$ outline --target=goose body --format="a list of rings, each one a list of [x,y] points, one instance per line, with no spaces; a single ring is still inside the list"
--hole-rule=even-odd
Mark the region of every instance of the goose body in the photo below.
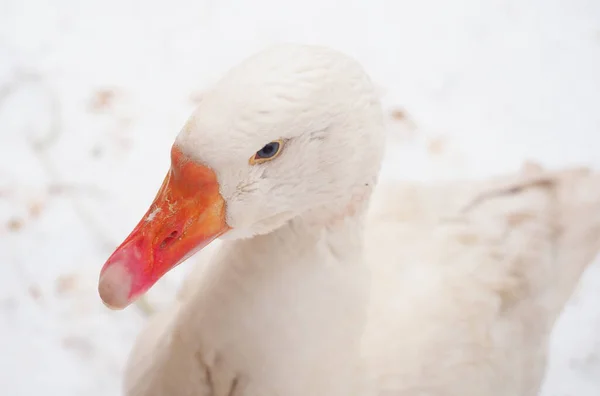
[[[125,393],[129,396],[294,396],[299,395],[356,396],[465,396],[536,395],[544,374],[548,334],[583,271],[600,248],[600,176],[585,170],[548,171],[537,169],[483,182],[465,182],[434,186],[406,183],[381,185],[370,200],[376,182],[384,145],[381,108],[371,83],[358,64],[346,56],[322,47],[283,45],[262,52],[233,69],[205,98],[177,139],[172,156],[172,168],[147,215],[103,267],[99,292],[107,304],[123,309],[169,269],[218,236],[224,238],[199,254],[200,262],[186,280],[173,307],[153,317],[134,345],[125,375]]]

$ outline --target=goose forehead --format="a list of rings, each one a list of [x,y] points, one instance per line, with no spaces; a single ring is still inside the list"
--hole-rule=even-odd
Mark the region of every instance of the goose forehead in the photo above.
[[[251,154],[270,141],[296,137],[304,133],[316,132],[330,127],[337,117],[348,113],[348,104],[357,103],[357,98],[370,96],[372,89],[370,82],[358,63],[342,54],[321,47],[299,46],[292,45],[275,47],[253,56],[232,69],[207,93],[178,136],[177,144],[193,158],[209,162],[216,152],[245,162]]]
[[[237,98],[232,97],[231,101],[209,100],[198,107],[188,120],[177,138],[177,144],[193,158],[209,161],[213,157],[218,156],[223,159],[237,157],[243,161],[247,161],[252,154],[271,141],[282,139],[291,139],[301,135],[311,128],[325,128],[328,123],[327,119],[306,107],[304,111],[283,106],[279,103],[267,100],[262,101],[258,98],[244,98],[235,103]]]

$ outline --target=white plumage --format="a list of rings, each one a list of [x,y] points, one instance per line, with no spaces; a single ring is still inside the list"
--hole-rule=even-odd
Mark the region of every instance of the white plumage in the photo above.
[[[582,272],[600,248],[600,176],[586,170],[550,171],[535,169],[484,182],[459,182],[433,186],[409,183],[379,186],[369,207],[369,197],[376,182],[384,145],[381,109],[371,83],[357,63],[342,54],[320,47],[284,45],[259,53],[231,71],[206,96],[177,139],[177,146],[195,161],[209,166],[216,173],[227,210],[228,240],[215,242],[199,255],[201,262],[186,280],[173,307],[151,319],[135,345],[126,372],[125,387],[127,396],[171,395],[176,396],[418,396],[536,396],[544,371],[548,337],[554,322],[572,292]],[[284,151],[277,159],[258,166],[248,165],[248,156],[273,139],[285,139]]]

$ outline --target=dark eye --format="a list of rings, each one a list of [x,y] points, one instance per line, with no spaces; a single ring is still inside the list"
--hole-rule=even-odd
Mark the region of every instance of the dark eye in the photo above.
[[[266,144],[263,148],[256,152],[256,153],[250,160],[251,165],[262,163],[273,159],[278,156],[281,150],[283,143],[280,139]]]
[[[279,142],[270,142],[255,154],[259,158],[270,158],[276,155],[279,150],[280,145]]]

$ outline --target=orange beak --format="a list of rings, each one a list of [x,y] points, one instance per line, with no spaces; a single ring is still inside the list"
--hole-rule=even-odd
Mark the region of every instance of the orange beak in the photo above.
[[[99,294],[105,304],[112,308],[123,309],[151,287],[167,272],[207,245],[216,238],[229,230],[225,217],[225,202],[219,192],[219,187],[216,175],[211,169],[193,162],[174,146],[171,152],[171,168],[148,211],[132,232],[108,259],[101,270],[99,284]]]

